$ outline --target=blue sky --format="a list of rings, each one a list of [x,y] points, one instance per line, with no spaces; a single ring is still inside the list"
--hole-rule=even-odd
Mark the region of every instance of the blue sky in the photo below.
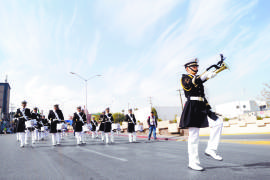
[[[86,78],[96,74],[102,74],[104,78],[97,78],[90,81],[88,87],[88,108],[90,112],[102,111],[106,106],[111,106],[113,112],[127,108],[129,102],[131,107],[144,107],[148,105],[147,97],[152,96],[154,105],[161,106],[174,106],[179,105],[179,96],[176,91],[180,86],[180,77],[184,71],[183,64],[191,58],[198,57],[200,61],[200,72],[219,59],[219,53],[224,53],[232,70],[221,73],[214,79],[206,83],[207,95],[212,105],[243,99],[256,99],[259,95],[264,83],[269,82],[270,55],[269,51],[270,43],[270,18],[268,10],[270,2],[255,0],[242,1],[224,0],[197,0],[192,1],[182,0],[125,0],[73,1],[69,0],[27,1],[4,1],[0,2],[0,65],[1,69],[0,80],[4,81],[6,74],[12,87],[11,102],[14,106],[18,106],[22,100],[27,99],[30,107],[37,106],[47,112],[55,103],[59,103],[66,116],[73,113],[76,106],[84,104],[84,83],[68,72],[72,71],[78,73]]]

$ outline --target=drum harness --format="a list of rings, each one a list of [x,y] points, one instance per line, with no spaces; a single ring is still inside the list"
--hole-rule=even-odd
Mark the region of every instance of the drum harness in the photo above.
[[[25,110],[23,109],[24,110],[19,110],[21,111],[24,118],[28,121],[28,119],[26,115],[25,114]]]
[[[111,119],[112,118],[107,115],[109,114],[106,114],[106,118],[107,117],[109,122],[112,123]]]
[[[133,124],[135,125],[135,123],[132,117],[131,118],[131,114],[128,114],[128,115],[130,118]]]

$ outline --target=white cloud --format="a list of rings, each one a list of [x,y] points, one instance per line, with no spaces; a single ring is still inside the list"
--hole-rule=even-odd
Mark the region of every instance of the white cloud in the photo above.
[[[146,0],[148,1],[142,0],[131,1],[115,0],[110,1],[99,1],[98,8],[99,12],[98,13],[100,17],[105,17],[106,21],[105,23],[109,23],[108,27],[112,29],[113,32],[119,31],[123,35],[127,42],[132,44],[140,42],[148,34],[153,31],[156,26],[157,22],[162,18],[169,14],[171,10],[173,10],[178,4],[182,2],[177,0]]]

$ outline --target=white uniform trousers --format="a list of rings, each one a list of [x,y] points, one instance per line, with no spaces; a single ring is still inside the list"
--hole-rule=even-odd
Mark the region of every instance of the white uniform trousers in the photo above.
[[[132,132],[134,133],[129,133],[129,142],[136,142],[136,132]]]
[[[199,132],[200,128],[192,127],[189,128],[188,147],[189,163],[190,165],[195,164],[200,164],[198,151],[199,139]],[[222,119],[219,118],[215,121],[209,119],[210,135],[210,137],[208,143],[207,149],[215,151],[217,151],[220,139],[222,128],[223,124]]]
[[[82,143],[86,143],[86,135],[84,131],[82,131],[81,134],[81,139]]]
[[[104,131],[101,131],[101,139],[103,142],[105,138],[105,134]]]
[[[19,135],[20,145],[23,146],[24,146],[25,140],[25,133],[23,132],[18,132],[17,134]]]
[[[106,132],[105,135],[106,140],[106,144],[110,143],[108,142],[111,141],[112,144],[114,141],[114,133],[112,130],[110,133],[110,140],[109,139],[109,133]]]
[[[20,133],[16,133],[17,141],[20,141],[19,134]]]
[[[91,131],[92,135],[92,139],[96,138],[97,137],[98,137],[97,131]]]
[[[77,141],[77,144],[80,144],[82,141],[82,136],[81,132],[75,132],[75,136]]]
[[[30,130],[25,130],[25,144],[28,144],[28,138],[31,137],[32,139],[32,144],[34,141],[34,132],[28,131]]]
[[[52,135],[52,145],[60,144],[60,133],[51,133]]]
[[[221,134],[222,133],[223,121],[221,118],[219,118],[215,121],[211,119],[207,120],[209,121],[210,133],[210,135],[207,147],[208,151],[209,150],[217,151],[220,140]]]

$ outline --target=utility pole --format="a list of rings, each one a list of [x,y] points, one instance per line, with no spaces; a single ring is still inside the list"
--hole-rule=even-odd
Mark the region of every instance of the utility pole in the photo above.
[[[152,104],[153,106],[152,101],[152,97],[150,95],[149,100],[150,106],[151,108],[151,112],[152,110]]]
[[[182,109],[183,112],[183,104],[181,92],[181,89],[176,90],[179,92],[181,105]]]

